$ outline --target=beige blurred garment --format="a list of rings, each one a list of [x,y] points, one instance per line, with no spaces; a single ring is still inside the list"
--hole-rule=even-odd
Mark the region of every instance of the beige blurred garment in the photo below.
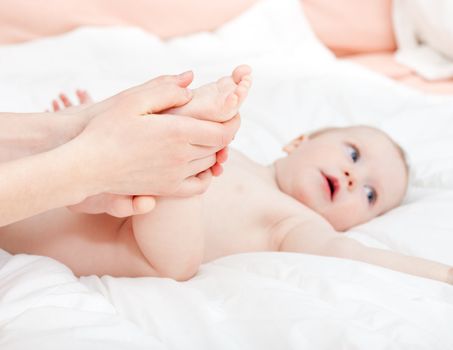
[[[43,37],[61,34],[82,26],[93,25],[106,26],[119,25],[136,26],[164,38],[204,31],[215,29],[244,11],[258,0],[147,0],[33,0],[0,0],[0,44],[7,44],[27,41]]]
[[[393,19],[398,48],[396,57],[397,61],[409,67],[418,73],[423,78],[429,80],[437,80],[453,78],[453,1],[449,0],[394,0],[393,9]]]
[[[391,17],[392,0],[301,0],[305,14],[310,22],[313,30],[320,40],[332,51],[338,56],[358,54],[395,51],[396,47],[395,39],[393,33]]]

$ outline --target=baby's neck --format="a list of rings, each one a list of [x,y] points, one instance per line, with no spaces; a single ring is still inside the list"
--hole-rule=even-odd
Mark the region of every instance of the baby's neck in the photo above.
[[[237,166],[243,168],[244,166],[250,169],[255,175],[266,183],[270,186],[280,191],[280,188],[277,180],[275,162],[268,165],[264,165],[253,160],[245,155],[241,152],[233,148],[230,151],[230,160]],[[225,165],[228,166],[228,161]]]
[[[286,194],[282,189],[281,185],[280,187],[280,181],[279,181],[281,174],[279,177],[279,159],[275,160],[273,163],[268,166],[267,167],[268,176],[271,178],[274,185],[279,191]]]
[[[280,191],[281,191],[281,187],[280,189],[277,173],[276,162],[274,162],[269,165],[264,167],[266,169],[264,170],[263,171],[263,178],[267,178],[265,179],[269,181],[270,185],[271,184]]]
[[[274,160],[274,162],[266,166],[267,165],[258,164],[257,175],[270,186],[281,192],[282,192],[281,187],[280,189],[277,173],[276,163]]]

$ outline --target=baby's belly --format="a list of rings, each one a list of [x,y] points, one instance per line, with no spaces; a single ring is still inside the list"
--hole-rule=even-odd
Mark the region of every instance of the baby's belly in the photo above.
[[[207,262],[224,256],[248,252],[265,251],[271,251],[273,249],[270,243],[271,239],[268,233],[261,229],[245,227],[236,231],[231,231],[223,229],[215,230],[206,233],[205,252],[203,262]]]
[[[220,197],[216,196],[216,198],[223,198],[220,204],[217,199],[216,205],[212,205],[212,199],[208,199],[207,203],[211,203],[211,205],[204,205],[204,227],[206,240],[205,241],[205,250],[204,263],[223,256],[247,252],[266,251],[271,251],[276,249],[272,245],[271,228],[275,218],[271,215],[266,215],[267,210],[261,205],[243,198],[236,199],[231,196]]]

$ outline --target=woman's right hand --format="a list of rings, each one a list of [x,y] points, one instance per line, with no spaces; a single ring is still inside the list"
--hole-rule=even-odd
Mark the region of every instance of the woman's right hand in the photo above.
[[[163,195],[182,196],[198,194],[206,190],[211,178],[210,168],[216,163],[216,153],[230,143],[239,126],[239,115],[224,124],[207,121],[203,121],[183,116],[155,114],[167,109],[180,106],[190,101],[191,97],[190,90],[186,89],[193,77],[184,76],[168,76],[157,78],[138,87],[130,89],[98,104],[93,105],[82,112],[91,118],[82,133],[71,141],[72,145],[78,149],[81,161],[81,174],[90,186],[86,188],[85,197],[101,193],[110,193],[136,195]]]

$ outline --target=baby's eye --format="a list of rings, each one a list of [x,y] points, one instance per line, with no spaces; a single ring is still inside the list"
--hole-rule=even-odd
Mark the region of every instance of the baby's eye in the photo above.
[[[358,161],[360,157],[360,153],[356,146],[352,145],[347,145],[348,154],[349,154],[354,163]]]
[[[377,198],[377,194],[375,190],[371,187],[369,186],[365,186],[365,192],[367,199],[370,205],[375,203]]]

